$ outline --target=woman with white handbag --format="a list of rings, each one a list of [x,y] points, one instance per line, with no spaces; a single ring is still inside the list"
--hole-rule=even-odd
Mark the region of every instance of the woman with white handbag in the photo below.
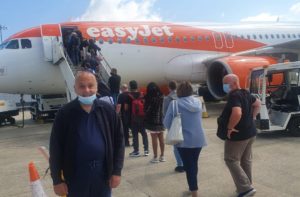
[[[177,124],[176,129],[180,128],[178,119],[178,115],[180,115],[181,123],[181,128],[183,137],[183,141],[175,145],[178,149],[180,156],[181,156],[186,174],[188,185],[193,197],[198,197],[198,184],[197,180],[198,168],[198,160],[202,147],[207,145],[202,125],[202,105],[199,99],[192,96],[193,92],[192,85],[188,82],[182,82],[177,89],[177,93],[178,99],[171,102],[169,106],[164,119],[164,123],[165,127],[169,130],[173,124]]]

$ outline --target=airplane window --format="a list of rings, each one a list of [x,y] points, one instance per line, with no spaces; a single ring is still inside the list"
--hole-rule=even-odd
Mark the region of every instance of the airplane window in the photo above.
[[[293,34],[293,38],[296,38],[296,36],[297,35]]]
[[[290,34],[287,34],[287,37],[290,38],[291,38]]]
[[[241,39],[244,39],[245,38],[244,35],[240,35]]]
[[[250,39],[250,35],[247,35],[247,38]]]
[[[101,44],[105,43],[104,42],[104,41],[101,37],[99,40],[100,45]]]
[[[32,48],[32,45],[30,40],[28,39],[21,39],[21,43],[22,49]]]
[[[259,38],[262,39],[263,38],[261,34],[259,34]]]
[[[286,35],[282,34],[282,38],[285,38],[285,36]]]
[[[183,41],[186,42],[187,42],[187,37],[183,37]]]
[[[19,44],[18,40],[13,40],[9,41],[9,42],[6,46],[5,48],[8,49],[19,49]]]
[[[160,40],[161,43],[164,43],[164,37],[161,37]]]
[[[168,37],[168,42],[172,42],[172,37]]]
[[[156,43],[156,38],[152,37],[152,43]]]
[[[118,38],[118,43],[121,44],[122,42],[122,38]]]
[[[175,42],[180,42],[180,38],[178,37],[177,36],[175,40],[177,41]]]
[[[144,43],[148,43],[148,41],[147,37],[144,37]]]
[[[4,48],[6,47],[4,46],[6,46],[8,42],[2,42],[4,43],[0,44],[0,50]]]
[[[300,34],[298,34],[298,38],[300,38]]]
[[[280,36],[279,33],[278,35],[277,33],[276,36],[279,40]]]
[[[253,38],[256,39],[257,39],[257,37],[254,33],[253,35]]]
[[[268,39],[270,37],[266,34],[265,33],[265,38]]]
[[[274,39],[274,35],[272,34],[271,33],[271,38]]]
[[[110,43],[108,44],[113,44],[113,42],[112,38],[109,38],[108,42]]]
[[[191,36],[190,39],[192,42],[195,41],[195,37],[193,36]]]
[[[140,42],[138,38],[136,38],[135,41],[136,44],[139,44]]]
[[[202,41],[202,36],[198,36],[198,41]]]
[[[126,41],[126,43],[131,43],[131,39],[129,38],[127,38]]]
[[[208,41],[210,40],[210,37],[209,36],[205,36],[205,40]]]

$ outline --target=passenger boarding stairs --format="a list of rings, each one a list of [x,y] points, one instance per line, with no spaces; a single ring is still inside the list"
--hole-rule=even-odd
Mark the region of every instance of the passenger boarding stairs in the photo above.
[[[44,55],[45,61],[51,62],[54,65],[58,65],[59,67],[65,82],[68,101],[74,100],[77,96],[74,89],[75,80],[75,76],[76,72],[80,69],[80,66],[74,67],[63,45],[62,37],[60,34],[60,27],[53,25],[42,25],[41,28],[43,47],[44,51]],[[107,83],[110,76],[111,69],[108,63],[100,52],[101,63],[100,70],[98,74],[100,79]],[[51,29],[51,31],[48,30]]]

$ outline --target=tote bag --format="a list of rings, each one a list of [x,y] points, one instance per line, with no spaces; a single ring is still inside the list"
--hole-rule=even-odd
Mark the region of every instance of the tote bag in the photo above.
[[[184,139],[183,138],[182,130],[181,117],[180,113],[178,111],[178,105],[176,99],[173,103],[172,101],[173,113],[175,114],[172,121],[171,126],[166,136],[166,144],[173,145],[183,142]],[[175,113],[175,109],[176,107],[176,111]]]

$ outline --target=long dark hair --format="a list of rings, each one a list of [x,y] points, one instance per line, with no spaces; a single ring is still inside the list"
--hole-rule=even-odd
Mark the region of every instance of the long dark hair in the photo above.
[[[162,93],[159,87],[156,83],[152,82],[150,82],[147,86],[146,97],[158,97],[162,96]]]

